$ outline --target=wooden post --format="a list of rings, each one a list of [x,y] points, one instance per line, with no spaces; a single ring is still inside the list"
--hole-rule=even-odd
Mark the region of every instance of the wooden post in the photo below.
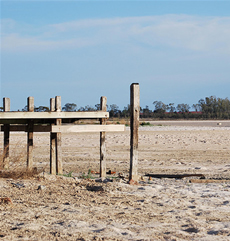
[[[3,161],[3,168],[8,169],[9,167],[9,147],[10,131],[10,125],[8,124],[4,124],[4,144]],[[6,112],[6,111],[10,111],[10,99],[8,98],[3,98],[3,111]]]
[[[50,173],[54,175],[54,174],[56,175],[56,146],[56,133],[52,133],[51,131],[50,136]],[[55,100],[54,98],[50,98],[50,111],[53,112],[55,111]]]
[[[140,95],[139,84],[137,83],[132,83],[130,87],[130,136],[130,167],[129,180],[133,179],[131,180],[137,181],[138,179],[138,136],[139,122],[140,102]]]
[[[63,174],[62,159],[62,154],[61,137],[61,131],[60,133],[56,133],[56,173],[59,174]],[[56,96],[55,99],[55,107],[57,112],[60,112],[61,110],[61,96]],[[56,119],[56,125],[61,125],[62,123],[62,119]]]
[[[53,112],[55,111],[55,98],[50,98],[50,111]]]
[[[33,165],[33,132],[34,122],[33,120],[29,120],[28,123],[27,141],[27,169],[32,169]],[[27,100],[27,107],[29,112],[34,112],[34,97],[28,97]]]
[[[100,132],[100,177],[106,177],[106,153],[105,136],[105,132]],[[104,96],[102,96],[100,100],[100,110],[105,111],[107,110],[107,105],[106,107],[107,102],[107,98]],[[101,118],[100,120],[100,124],[102,125],[106,125],[106,120],[105,118]]]

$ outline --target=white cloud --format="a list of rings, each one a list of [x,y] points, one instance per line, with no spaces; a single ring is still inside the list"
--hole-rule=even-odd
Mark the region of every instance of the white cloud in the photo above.
[[[88,19],[43,26],[42,27],[30,26],[27,24],[21,25],[10,19],[2,20],[2,29],[1,44],[2,51],[36,51],[61,49],[80,48],[90,46],[94,46],[106,44],[115,45],[126,43],[138,46],[142,44],[150,46],[184,49],[201,52],[225,53],[230,55],[230,17],[202,17],[183,15],[163,15],[161,16],[131,17],[122,18],[100,19]]]

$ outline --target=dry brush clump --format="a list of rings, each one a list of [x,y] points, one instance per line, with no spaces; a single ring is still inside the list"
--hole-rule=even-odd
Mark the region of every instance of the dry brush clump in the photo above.
[[[130,120],[126,118],[111,118],[105,123],[110,124],[122,124],[128,126],[130,125]]]
[[[36,176],[38,174],[44,170],[42,170],[39,172],[37,168],[27,169],[26,162],[27,158],[27,154],[24,147],[23,149],[22,146],[18,145],[13,146],[15,147],[11,150],[11,155],[10,155],[8,168],[4,168],[4,158],[6,155],[6,151],[2,150],[0,152],[0,178],[10,178],[17,179],[22,178],[24,179]]]
[[[34,177],[38,174],[40,173],[37,170],[37,168],[33,168],[32,170],[23,169],[11,170],[1,170],[0,173],[0,178],[4,178],[21,179],[25,179],[29,178]]]

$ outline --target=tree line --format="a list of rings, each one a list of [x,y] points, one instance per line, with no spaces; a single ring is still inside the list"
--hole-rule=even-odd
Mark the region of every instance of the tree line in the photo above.
[[[224,99],[220,98],[216,98],[215,96],[211,96],[199,100],[198,103],[194,104],[190,106],[184,103],[178,104],[176,107],[174,103],[165,104],[161,101],[154,101],[153,103],[154,109],[152,110],[147,106],[143,107],[145,108],[140,107],[140,118],[147,118],[170,119],[230,119],[230,100],[227,98]],[[107,105],[107,109],[109,113],[111,118],[130,118],[130,105],[125,106],[122,110],[115,104]],[[84,107],[77,108],[77,104],[73,103],[66,103],[62,109],[62,111],[68,111],[72,112],[77,111],[96,111],[100,110],[100,104],[97,104],[93,107],[88,105]],[[49,107],[44,106],[34,107],[34,112],[46,112],[50,111]],[[26,106],[20,111],[27,111],[27,106]],[[3,111],[3,107],[0,107],[0,111]],[[193,109],[193,111],[189,110]]]
[[[191,106],[183,103],[179,104],[175,107],[173,103],[166,104],[161,101],[153,101],[154,111],[150,110],[148,106],[142,109],[142,113],[141,114],[143,118],[149,118],[172,119],[230,119],[230,100],[227,98],[224,99],[215,97],[216,96],[210,96],[200,100],[196,103]],[[189,110],[193,109],[193,111]]]

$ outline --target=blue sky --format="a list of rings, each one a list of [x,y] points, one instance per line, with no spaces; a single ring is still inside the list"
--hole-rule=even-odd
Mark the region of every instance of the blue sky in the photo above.
[[[78,107],[89,105],[93,106],[99,102],[100,96],[107,95],[108,105],[117,104],[121,109],[129,103],[129,88],[131,83],[140,83],[141,107],[148,105],[150,109],[154,109],[153,101],[160,100],[166,104],[171,103],[179,104],[186,103],[190,105],[197,103],[199,99],[214,95],[221,98],[230,97],[230,1],[51,1],[1,1],[1,67],[0,98],[7,97],[11,98],[11,110],[22,109],[26,104],[26,97],[35,96],[35,106],[45,105],[49,107],[49,98],[58,95],[62,95],[62,105],[69,102],[76,103]]]

